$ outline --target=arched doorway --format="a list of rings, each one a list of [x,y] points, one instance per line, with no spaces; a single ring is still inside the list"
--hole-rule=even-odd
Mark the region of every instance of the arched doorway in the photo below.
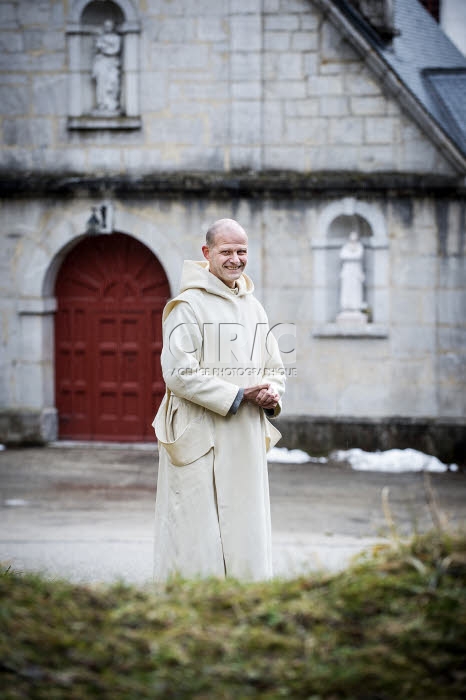
[[[160,263],[148,248],[130,236],[119,233],[86,237],[67,255],[57,275],[55,290],[57,305],[55,328],[55,370],[56,402],[59,418],[59,438],[122,441],[150,441],[155,439],[151,423],[165,390],[160,367],[160,356],[162,344],[162,310],[170,294],[168,280]]]

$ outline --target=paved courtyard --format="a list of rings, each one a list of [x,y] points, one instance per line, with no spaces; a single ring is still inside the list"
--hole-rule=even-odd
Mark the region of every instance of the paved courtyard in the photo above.
[[[111,581],[118,579],[143,584],[151,580],[153,541],[152,537],[157,468],[156,446],[134,447],[58,446],[44,448],[8,449],[0,452],[0,561],[18,570],[39,570],[48,574],[86,582]],[[345,464],[330,462],[326,464],[269,464],[272,511],[274,568],[277,575],[290,576],[308,570],[324,569],[333,571],[345,566],[353,555],[387,536],[387,525],[382,505],[382,489],[388,487],[388,501],[398,531],[402,535],[430,528],[433,522],[427,505],[424,476],[419,473],[390,474],[354,471]],[[430,474],[430,480],[438,506],[453,527],[466,522],[466,473]]]

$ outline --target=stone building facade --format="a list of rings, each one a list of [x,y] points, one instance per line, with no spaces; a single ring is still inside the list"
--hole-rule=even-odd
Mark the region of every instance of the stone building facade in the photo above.
[[[62,307],[58,289],[69,299],[81,298],[59,275],[75,254],[75,269],[85,275],[92,256],[101,256],[103,282],[114,235],[129,237],[143,245],[160,269],[159,301],[176,294],[183,258],[199,258],[200,244],[209,222],[226,215],[238,219],[250,234],[250,273],[273,322],[290,333],[282,339],[284,354],[296,328],[296,357],[290,365],[285,411],[281,426],[288,444],[324,450],[342,440],[370,447],[415,444],[434,452],[458,455],[463,446],[466,399],[466,298],[464,177],[466,172],[466,133],[461,111],[466,72],[466,60],[417,0],[365,3],[383,9],[377,20],[357,2],[322,0],[21,0],[0,3],[1,220],[0,273],[1,354],[0,359],[0,439],[4,441],[45,441],[59,437],[120,439],[121,416],[107,434],[90,427],[69,435],[59,413],[78,411],[80,390],[93,408],[105,393],[93,394],[105,378],[95,375],[96,353],[105,354],[105,337],[89,330],[83,351],[78,336],[70,338],[70,357],[57,372],[57,315]],[[340,272],[339,250],[355,230],[364,246],[364,324],[338,324]],[[99,108],[95,98],[99,80],[93,75],[99,40],[106,32],[118,35],[114,57],[100,50],[104,71],[113,71],[113,109]],[[139,290],[87,300],[86,323],[91,324],[92,303],[116,318],[123,307],[140,314],[134,298],[146,292]],[[111,383],[123,383],[124,337],[115,345]],[[159,381],[156,369],[143,368],[131,379],[141,384],[135,393]],[[135,341],[148,356],[158,330]],[[80,351],[87,373],[86,387],[74,373]],[[56,399],[59,385],[75,396],[65,407]],[[141,425],[130,439],[154,439]],[[128,398],[123,394],[109,410],[117,413]],[[153,395],[154,414],[160,386]]]

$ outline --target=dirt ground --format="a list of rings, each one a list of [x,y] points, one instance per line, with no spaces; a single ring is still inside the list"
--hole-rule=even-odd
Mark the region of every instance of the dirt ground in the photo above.
[[[0,562],[19,570],[40,570],[51,576],[65,577],[77,581],[111,581],[118,579],[143,584],[151,580],[153,541],[153,515],[157,473],[157,446],[133,447],[63,446],[59,444],[43,448],[10,449],[0,452]],[[466,523],[466,474],[450,472],[425,476],[419,473],[392,474],[354,471],[348,465],[330,462],[326,464],[269,464],[272,514],[274,570],[278,576],[289,576],[315,569],[337,570],[345,566],[353,555],[388,536],[387,511],[382,504],[383,487],[397,533],[403,536],[432,527],[432,508],[428,507],[426,496],[433,494],[440,514],[453,528]]]

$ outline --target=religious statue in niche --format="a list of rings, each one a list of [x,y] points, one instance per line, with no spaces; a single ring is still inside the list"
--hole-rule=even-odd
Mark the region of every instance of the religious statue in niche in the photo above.
[[[363,261],[364,249],[357,232],[354,231],[350,233],[348,241],[342,247],[340,253],[341,266],[340,279],[340,312],[337,317],[337,323],[348,324],[363,324],[367,323],[367,313],[363,313],[367,307],[363,297],[363,288],[365,277],[363,266]]]
[[[95,82],[96,105],[95,114],[113,116],[120,114],[120,100],[121,80],[120,63],[121,39],[116,31],[112,20],[105,20],[103,27],[95,43],[96,52],[92,68],[92,76]]]

